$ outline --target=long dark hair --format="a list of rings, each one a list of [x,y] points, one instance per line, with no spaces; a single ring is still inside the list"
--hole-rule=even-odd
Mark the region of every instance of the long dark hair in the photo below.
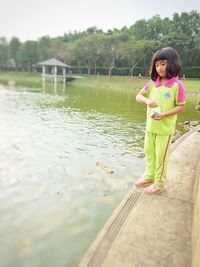
[[[157,51],[154,55],[152,59],[150,70],[150,75],[152,80],[155,81],[157,80],[158,74],[156,71],[155,63],[159,60],[167,60],[167,78],[169,79],[180,74],[181,68],[181,62],[178,54],[176,50],[170,47],[166,47]]]

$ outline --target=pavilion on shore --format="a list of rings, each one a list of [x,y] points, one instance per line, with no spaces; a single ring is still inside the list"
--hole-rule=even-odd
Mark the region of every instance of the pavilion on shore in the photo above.
[[[42,73],[43,81],[45,81],[45,78],[53,78],[54,81],[57,81],[57,78],[63,78],[63,81],[66,81],[67,78],[70,78],[70,74],[68,74],[66,73],[66,69],[69,70],[70,66],[54,58],[53,58],[51,59],[50,59],[37,63],[38,66],[42,67]]]

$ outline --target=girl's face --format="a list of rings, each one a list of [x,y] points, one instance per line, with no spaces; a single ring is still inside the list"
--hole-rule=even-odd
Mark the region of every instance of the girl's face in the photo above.
[[[161,78],[166,78],[167,76],[167,60],[159,60],[155,62],[156,71]]]

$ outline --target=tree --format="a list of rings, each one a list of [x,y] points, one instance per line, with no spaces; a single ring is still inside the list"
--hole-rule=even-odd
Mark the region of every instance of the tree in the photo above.
[[[38,61],[40,61],[48,59],[49,55],[49,50],[51,47],[52,40],[51,40],[49,36],[44,36],[40,38],[39,39],[37,43],[37,51]]]
[[[98,33],[102,34],[103,32],[103,31],[99,29],[95,26],[91,27],[90,27],[86,29],[86,33],[90,35],[96,34],[100,34]]]
[[[69,65],[70,65],[73,60],[72,56],[73,44],[71,43],[62,43],[58,44],[49,48],[48,53],[50,58],[51,57],[56,58],[64,62]]]
[[[189,40],[191,40],[197,35],[200,33],[200,14],[196,11],[192,11],[188,13],[184,12],[179,15],[178,13],[174,13],[171,28],[171,33],[175,33],[178,35],[183,35],[183,34],[187,36]]]
[[[172,26],[171,26],[173,22],[168,18],[164,18],[163,21],[163,23],[162,36],[166,35],[170,33],[170,30]]]
[[[161,16],[158,15],[154,16],[150,19],[147,22],[148,31],[147,35],[147,39],[152,40],[159,40],[160,38],[163,34],[165,30],[164,27],[164,21],[159,17]]]
[[[108,36],[104,35],[106,36],[102,36],[101,41],[101,48],[100,50],[101,56],[106,65],[107,65],[108,69],[108,74],[111,79],[112,72],[112,68],[113,69],[115,65],[115,61],[118,55],[119,49],[119,37],[115,35],[110,35],[112,36],[106,35]]]
[[[144,39],[148,39],[148,35],[149,31],[147,21],[144,19],[143,19],[136,21],[130,28],[130,30],[134,38],[138,40]]]
[[[9,58],[9,52],[7,40],[5,37],[1,37],[0,40],[0,67],[7,67],[8,63],[7,65]]]
[[[37,42],[35,41],[26,41],[20,48],[18,53],[17,56],[19,62],[22,68],[28,69],[29,73],[31,70],[32,65],[38,62],[37,46]]]
[[[166,35],[162,37],[160,41],[162,46],[168,46],[172,47],[177,50],[182,60],[183,64],[184,66],[188,60],[187,59],[188,55],[188,51],[192,48],[192,44],[191,42],[186,35],[182,34],[176,35],[176,33],[174,33],[172,34]]]
[[[17,55],[19,50],[21,46],[21,43],[17,37],[13,37],[10,42],[9,44],[10,60],[12,63],[13,67],[17,67],[18,66]]]
[[[120,48],[120,52],[119,52],[121,59],[123,59],[128,65],[130,69],[130,75],[133,76],[133,71],[135,67],[139,64],[143,57],[144,49],[144,45],[142,45],[139,41],[137,42],[133,40],[128,41],[130,42],[125,42],[121,44]]]
[[[101,35],[100,35],[94,34],[96,35],[90,35],[79,40],[75,43],[74,50],[74,56],[79,63],[80,64],[81,63],[87,68],[88,72],[88,76],[90,75],[92,66],[96,67],[96,63],[98,59],[99,55],[99,41],[101,37]]]

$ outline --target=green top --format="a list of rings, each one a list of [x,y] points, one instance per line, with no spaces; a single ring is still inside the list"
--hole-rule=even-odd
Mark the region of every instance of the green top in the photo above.
[[[185,90],[183,84],[178,80],[174,76],[163,85],[162,86],[159,77],[156,82],[151,81],[144,87],[143,91],[148,99],[155,100],[158,105],[160,112],[164,112],[168,111],[172,109],[176,106],[185,104]],[[156,120],[151,117],[152,113],[152,109],[147,105],[147,121],[146,130],[153,133],[161,135],[170,135],[174,134],[176,125],[177,114],[168,116],[160,120]]]

